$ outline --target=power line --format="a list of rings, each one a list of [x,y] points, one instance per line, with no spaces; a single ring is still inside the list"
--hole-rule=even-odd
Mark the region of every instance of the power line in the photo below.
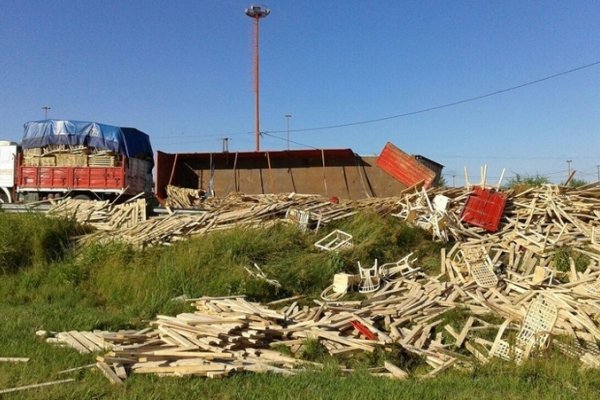
[[[484,94],[452,102],[400,114],[380,118],[316,127],[306,128],[290,129],[289,132],[303,132],[325,130],[368,124],[420,114],[479,100],[519,89],[582,70],[593,67],[600,64],[600,60],[592,63],[577,67],[518,85]],[[228,136],[247,135],[255,133],[246,131],[247,132],[222,133],[218,134],[192,135],[198,138],[218,137]],[[261,134],[266,135],[277,133],[287,133],[288,129],[282,130],[262,131]],[[545,157],[548,159],[561,159],[561,157]],[[459,158],[462,156],[448,156],[448,158]],[[154,136],[151,138],[157,139],[165,136]],[[315,148],[309,145],[299,144],[306,147]],[[171,140],[174,136],[166,136]],[[281,137],[273,136],[281,141]],[[544,157],[538,157],[538,159],[544,159]],[[291,141],[289,142],[298,144],[298,143]],[[522,157],[525,158],[533,158],[531,157]]]
[[[179,136],[189,138],[210,138],[212,137],[217,138],[221,138],[225,136],[251,135],[255,132],[245,132],[226,133],[218,134],[203,134],[199,135],[193,134],[183,134]],[[160,139],[167,139],[172,140],[177,138],[177,135],[151,135],[151,140]]]
[[[506,160],[527,160],[531,159],[542,160],[562,160],[565,158],[563,157],[533,156],[512,156],[482,155],[473,156],[467,155],[439,155],[431,154],[430,157],[443,158],[473,159],[483,159]],[[573,160],[593,159],[597,159],[597,156],[585,156],[581,157],[569,157]]]
[[[526,173],[517,173],[513,171],[512,172],[513,176],[532,177],[536,177],[536,176],[549,178],[553,175],[563,174],[567,172],[566,170],[564,171],[555,172],[541,173],[530,174]],[[458,174],[447,172],[449,173],[442,173],[443,176],[451,177],[454,176],[458,176]],[[499,178],[499,176],[488,176],[488,178]]]
[[[318,149],[320,148],[316,147],[302,143],[296,141],[290,140],[289,140],[286,138],[280,137],[267,132],[262,132],[261,134],[266,136],[285,141],[287,142],[288,141],[291,143],[301,146],[313,149]]]
[[[550,175],[558,175],[563,174],[568,171],[562,170],[564,171],[560,171],[549,173],[548,173],[543,174],[547,176]]]
[[[512,157],[478,156],[443,156],[435,155],[431,157],[442,158],[451,158],[474,159],[488,158],[499,159],[547,159],[552,160],[557,159],[561,159],[564,157]],[[282,137],[274,135],[270,132],[263,132],[260,134],[270,137],[283,141],[287,141],[287,138]],[[545,176],[564,174],[567,170],[560,170],[562,171],[550,172],[542,174],[536,173],[536,175]],[[320,149],[317,147],[296,141],[290,140],[290,142],[295,144],[301,146],[313,149]],[[571,157],[574,159],[588,159],[586,158],[594,159],[598,157]]]
[[[543,82],[552,79],[579,71],[585,69],[593,67],[600,64],[600,60],[592,63],[577,67],[517,85],[476,96],[448,103],[405,113],[380,118],[330,125],[317,127],[305,128],[290,130],[290,132],[299,132],[314,131],[334,129],[352,126],[369,124],[399,118],[410,116],[454,106],[483,99],[489,97],[505,93]],[[284,133],[287,131],[270,131],[270,133]]]

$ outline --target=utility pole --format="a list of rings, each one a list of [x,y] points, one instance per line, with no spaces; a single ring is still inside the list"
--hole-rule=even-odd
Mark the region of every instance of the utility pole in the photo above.
[[[259,20],[266,17],[270,14],[270,10],[268,8],[257,5],[250,5],[245,11],[245,13],[248,17],[253,18],[255,22],[254,27],[254,80],[255,102],[255,131],[256,151],[260,151],[260,124],[259,120],[260,116],[259,109]]]
[[[572,160],[566,160],[566,161],[568,165],[568,171],[567,178],[568,180],[571,175],[571,166]]]
[[[452,176],[452,185],[455,189],[456,186],[455,183],[455,179],[456,175],[454,173]]]
[[[287,139],[287,149],[289,152],[290,148],[290,119],[292,116],[291,114],[287,114],[285,115],[286,121]]]
[[[44,111],[44,116],[46,121],[48,118],[48,110],[49,110],[52,108],[46,105],[41,107]]]
[[[600,183],[600,165],[596,165],[597,168],[598,180]]]

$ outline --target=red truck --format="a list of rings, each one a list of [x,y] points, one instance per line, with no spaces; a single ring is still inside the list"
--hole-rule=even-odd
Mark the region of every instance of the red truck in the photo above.
[[[91,122],[56,120],[46,120],[26,123],[24,136],[20,145],[10,142],[0,142],[0,202],[34,201],[68,195],[72,197],[92,199],[111,199],[121,196],[129,196],[152,191],[153,152],[148,135],[134,128],[124,128]]]

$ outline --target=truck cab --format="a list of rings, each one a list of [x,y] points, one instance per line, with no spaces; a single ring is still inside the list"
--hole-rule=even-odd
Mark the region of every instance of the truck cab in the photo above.
[[[0,203],[12,203],[13,201],[15,176],[16,172],[15,164],[18,152],[18,146],[16,143],[7,141],[0,141]]]

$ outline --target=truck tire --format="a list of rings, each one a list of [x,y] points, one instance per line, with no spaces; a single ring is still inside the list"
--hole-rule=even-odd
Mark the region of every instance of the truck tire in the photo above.
[[[90,196],[86,194],[78,194],[73,197],[73,199],[80,200],[84,200],[88,201],[92,200],[91,196]]]
[[[10,203],[10,198],[4,190],[3,188],[0,188],[0,203]]]

